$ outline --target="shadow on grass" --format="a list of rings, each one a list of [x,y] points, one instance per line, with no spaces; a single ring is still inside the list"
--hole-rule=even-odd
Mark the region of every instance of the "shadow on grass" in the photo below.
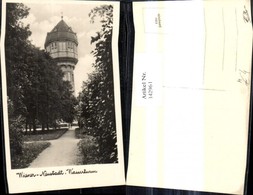
[[[60,138],[67,130],[68,132],[68,128],[64,128],[64,129],[51,130],[47,131],[39,131],[35,133],[37,134],[31,133],[27,133],[29,134],[24,135],[24,140],[25,142],[36,141],[53,140]]]
[[[23,144],[22,153],[19,155],[12,155],[11,161],[11,165],[12,169],[16,169],[27,168],[34,159],[36,159],[39,154],[45,149],[50,146],[50,143],[48,142],[36,142],[32,143],[25,143]]]

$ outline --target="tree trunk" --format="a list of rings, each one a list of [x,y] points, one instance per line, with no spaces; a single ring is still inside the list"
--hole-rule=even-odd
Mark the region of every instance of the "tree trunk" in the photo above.
[[[28,122],[26,117],[25,131],[25,134],[27,134],[28,126]]]
[[[36,132],[36,124],[35,119],[33,119],[33,125],[32,123],[33,126],[33,130],[35,134]]]

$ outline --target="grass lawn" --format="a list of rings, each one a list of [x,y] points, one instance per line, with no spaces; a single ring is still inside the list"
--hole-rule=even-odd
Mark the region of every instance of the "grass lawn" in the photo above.
[[[11,165],[12,169],[16,169],[27,168],[34,159],[45,149],[50,146],[50,143],[48,142],[36,142],[32,143],[24,143],[22,153],[23,154],[12,156]]]
[[[61,129],[57,130],[52,130],[46,131],[48,130],[42,131],[37,131],[36,134],[32,133],[30,133],[30,132],[25,135],[24,136],[24,141],[28,142],[29,141],[35,141],[52,140],[57,139],[63,135],[68,129]]]

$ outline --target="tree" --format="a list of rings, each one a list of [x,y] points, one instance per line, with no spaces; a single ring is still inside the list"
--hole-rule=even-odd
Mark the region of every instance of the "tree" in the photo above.
[[[7,3],[6,28],[5,46],[6,60],[7,90],[7,95],[12,103],[12,107],[13,112],[10,116],[14,118],[8,122],[10,123],[20,116],[26,120],[19,120],[25,124],[20,124],[20,127],[28,129],[36,131],[36,125],[41,124],[43,130],[53,125],[56,126],[57,121],[64,120],[73,122],[74,114],[75,99],[72,93],[72,89],[69,83],[63,80],[63,74],[60,68],[50,56],[47,52],[38,48],[31,44],[28,38],[32,33],[29,29],[29,25],[24,26],[21,20],[29,15],[29,8],[23,4],[15,3]]]
[[[85,126],[92,135],[95,136],[99,146],[98,150],[101,156],[100,163],[113,163],[118,161],[117,152],[117,145],[115,116],[114,97],[113,73],[112,58],[112,39],[113,17],[113,6],[109,5],[102,5],[104,6],[97,7],[92,10],[89,15],[92,23],[99,17],[101,25],[101,30],[93,37],[91,37],[91,44],[95,44],[95,49],[91,52],[95,58],[95,62],[93,64],[95,71],[89,75],[89,79],[83,84],[83,90],[80,95],[83,108],[82,107],[82,112],[81,117],[85,118]]]
[[[33,61],[30,62],[29,67],[29,71],[28,75],[29,85],[25,87],[25,100],[24,104],[28,111],[27,123],[33,126],[33,130],[36,131],[36,124],[39,123],[42,125],[42,131],[46,128],[49,129],[49,126],[56,126],[57,121],[63,120],[70,123],[73,121],[74,115],[75,98],[72,92],[72,87],[68,81],[63,81],[63,73],[60,68],[50,56],[49,54],[44,51],[37,48],[33,48]]]
[[[10,143],[11,147],[10,150],[12,156],[18,154],[22,153],[23,138],[22,131],[24,120],[24,116],[27,112],[25,108],[24,103],[23,89],[27,82],[26,71],[28,68],[27,60],[29,60],[30,52],[31,50],[29,49],[30,45],[29,41],[27,39],[31,33],[28,26],[24,26],[20,20],[28,16],[29,10],[24,4],[9,3],[8,2],[6,12],[6,24],[5,47],[6,70],[7,80],[8,108],[9,120],[9,127]],[[19,51],[23,51],[25,55],[19,55]]]
[[[31,35],[30,29],[29,31],[29,26],[24,26],[20,19],[26,18],[29,13],[29,8],[22,4],[12,3],[7,3],[6,21],[6,25],[5,48],[6,62],[7,82],[8,86],[7,90],[9,98],[13,101],[14,112],[13,114],[17,116],[26,112],[23,103],[23,89],[27,82],[26,72],[28,68],[28,60],[29,62],[31,52],[30,47],[30,43],[27,38]],[[19,55],[21,50],[24,55]]]
[[[64,89],[62,91],[62,96],[61,94],[62,99],[61,110],[62,108],[61,115],[61,119],[66,122],[68,123],[72,123],[75,118],[76,112],[75,108],[77,104],[77,100],[73,94],[71,90],[65,90],[67,85],[69,89],[71,89],[72,88],[70,83],[67,81],[65,81],[64,85]]]

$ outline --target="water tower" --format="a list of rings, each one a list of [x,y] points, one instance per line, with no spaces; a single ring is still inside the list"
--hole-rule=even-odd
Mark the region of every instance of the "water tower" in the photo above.
[[[73,92],[73,94],[75,89],[74,84],[74,73],[73,73],[76,63],[77,65],[78,59],[78,54],[77,50],[78,42],[77,37],[75,32],[73,32],[72,28],[67,25],[63,19],[63,17],[61,17],[61,21],[50,31],[52,32],[47,33],[46,40],[44,46],[47,52],[49,52],[50,56],[55,60],[58,66],[60,66],[64,74],[64,80],[66,80],[70,82],[72,86]]]

